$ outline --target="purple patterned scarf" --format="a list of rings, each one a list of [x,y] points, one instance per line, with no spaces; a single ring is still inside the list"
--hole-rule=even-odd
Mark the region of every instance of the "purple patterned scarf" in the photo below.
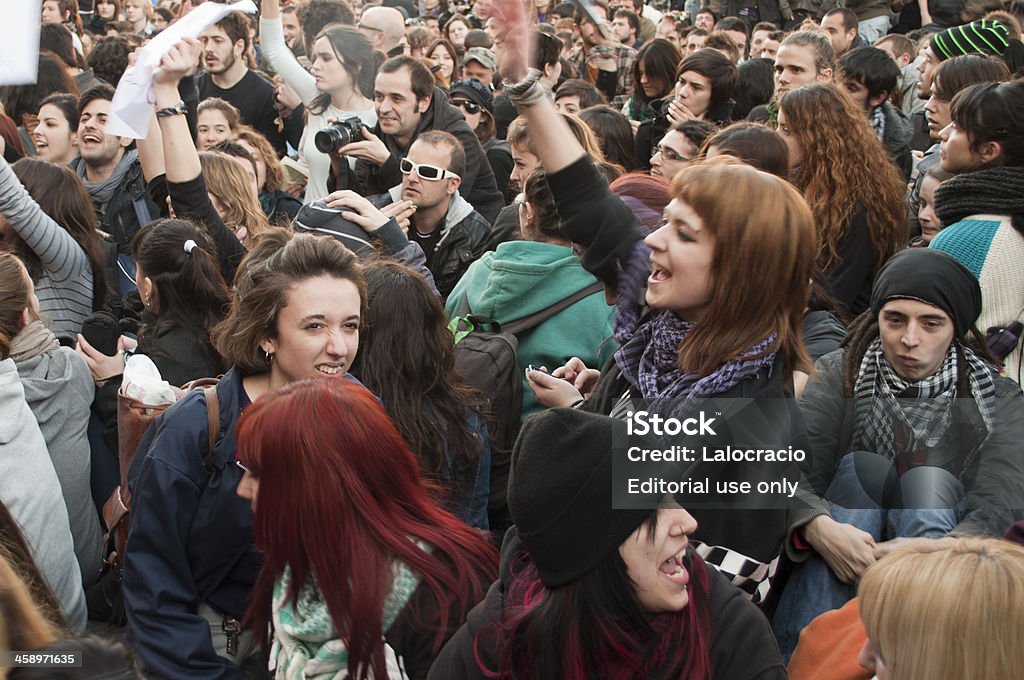
[[[752,347],[741,357],[726,362],[704,377],[680,369],[678,363],[678,347],[695,324],[680,319],[670,311],[663,311],[641,326],[636,332],[616,353],[614,358],[623,376],[653,410],[664,416],[678,416],[686,413],[698,400],[726,392],[744,379],[754,376],[764,368],[772,368],[775,358],[775,352],[763,353],[776,341],[776,334],[772,334]]]

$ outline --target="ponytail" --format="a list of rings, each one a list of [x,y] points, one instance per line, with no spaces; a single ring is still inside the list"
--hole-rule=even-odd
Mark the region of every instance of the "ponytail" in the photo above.
[[[229,302],[229,291],[221,275],[213,245],[205,231],[189,222],[175,219],[162,219],[150,223],[141,229],[132,242],[133,256],[143,275],[152,281],[156,290],[156,304],[157,326],[173,323],[201,330],[209,340],[210,329],[222,320]]]

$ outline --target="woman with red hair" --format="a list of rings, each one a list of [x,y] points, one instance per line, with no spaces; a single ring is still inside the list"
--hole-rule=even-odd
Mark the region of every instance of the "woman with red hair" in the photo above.
[[[273,627],[271,666],[279,677],[322,677],[387,678],[401,667],[404,677],[424,678],[442,645],[461,624],[496,575],[496,552],[483,536],[440,508],[431,498],[429,484],[422,481],[416,458],[374,395],[352,382],[315,380],[292,383],[254,404],[238,421],[238,463],[246,472],[236,492],[253,503],[253,535],[265,558],[247,615],[257,632]]]

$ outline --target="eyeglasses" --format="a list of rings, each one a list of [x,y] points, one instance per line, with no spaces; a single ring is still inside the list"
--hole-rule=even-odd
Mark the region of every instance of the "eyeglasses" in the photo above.
[[[360,30],[369,30],[383,33],[384,31],[383,29],[367,25],[361,23],[357,25]]]
[[[463,109],[466,113],[475,114],[481,110],[481,106],[467,99],[451,99],[450,101],[451,105]]]
[[[415,171],[418,177],[424,180],[433,181],[460,177],[456,173],[428,164],[417,164],[405,158],[400,160],[400,169],[402,173],[407,175]]]
[[[239,460],[235,460],[235,465],[245,473],[247,473],[251,474],[249,468],[248,468]]]

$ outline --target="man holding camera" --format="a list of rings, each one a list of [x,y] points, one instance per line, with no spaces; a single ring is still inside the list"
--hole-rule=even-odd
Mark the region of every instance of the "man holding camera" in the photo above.
[[[452,134],[461,144],[466,156],[465,170],[460,174],[459,193],[491,224],[504,203],[497,187],[493,173],[478,139],[458,109],[452,107],[443,91],[435,87],[433,76],[423,64],[409,57],[403,56],[387,60],[381,67],[375,82],[375,105],[378,121],[373,130],[362,129],[363,140],[350,143],[337,150],[338,155],[356,157],[354,190],[364,195],[382,194],[402,182],[403,175],[399,161],[406,156],[415,140],[426,131],[441,130]]]

